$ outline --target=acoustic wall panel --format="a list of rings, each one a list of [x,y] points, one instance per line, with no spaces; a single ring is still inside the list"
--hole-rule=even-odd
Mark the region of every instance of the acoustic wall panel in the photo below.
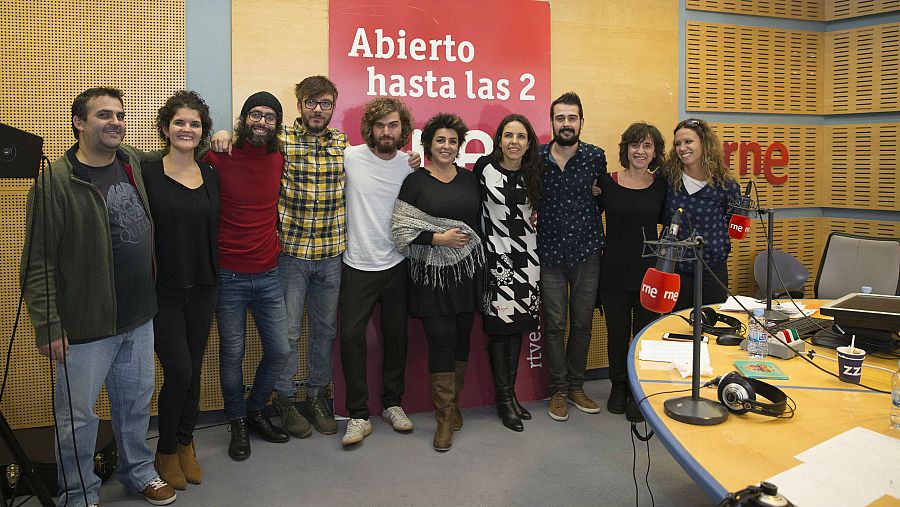
[[[900,10],[900,0],[830,0],[828,1],[823,1],[826,20],[830,20],[845,19],[857,17],[892,12]]]
[[[812,114],[821,114],[822,81],[821,68],[823,34],[814,32],[705,23],[687,22],[686,27],[686,110],[693,111]]]
[[[825,160],[822,182],[823,205],[844,208],[900,211],[900,184],[897,177],[897,171],[900,166],[900,123],[884,123],[884,124],[836,125],[824,127],[825,137],[823,144],[824,152],[830,155]]]
[[[761,207],[812,207],[820,205],[819,176],[822,170],[822,127],[807,125],[782,125],[712,124],[724,145],[726,158],[733,175],[740,181],[742,189],[749,179],[755,182],[754,199],[758,199]],[[743,168],[747,174],[741,174]],[[787,164],[782,163],[787,158]],[[786,149],[784,154],[782,146]]]
[[[763,16],[815,21],[823,19],[825,10],[822,0],[774,0],[764,1],[742,0],[686,0],[686,8],[690,10],[697,10],[718,12],[747,15]]]
[[[900,24],[894,23],[834,32],[826,34],[826,69],[825,104],[824,113],[831,114],[882,112],[900,112]]]
[[[159,149],[160,142],[155,126],[156,112],[171,93],[185,86],[184,0],[166,0],[102,2],[98,0],[28,1],[3,2],[0,21],[0,116],[3,122],[44,137],[44,152],[52,161],[75,142],[71,127],[71,103],[78,93],[92,86],[112,86],[123,90],[127,124],[126,142],[143,149]],[[20,321],[12,353],[10,375],[0,408],[14,428],[52,424],[51,394],[52,366],[35,351],[33,328],[26,315]],[[3,219],[0,223],[0,292],[3,296],[0,300],[0,349],[6,350],[19,296],[19,262],[24,234],[25,201],[30,184],[0,180],[0,205]],[[108,401],[104,395],[95,410],[102,416],[108,415]],[[162,380],[157,371],[157,384]]]
[[[900,9],[900,0],[769,0],[765,1],[753,0],[686,0],[686,9],[691,10],[696,10],[737,14],[783,18],[814,21],[829,21],[892,12]]]

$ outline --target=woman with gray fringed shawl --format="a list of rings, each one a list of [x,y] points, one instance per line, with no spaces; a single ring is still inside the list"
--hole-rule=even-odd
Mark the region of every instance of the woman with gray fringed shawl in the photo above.
[[[437,423],[433,446],[436,451],[448,451],[452,444],[452,433],[463,426],[458,403],[468,359],[470,336],[475,312],[479,307],[482,271],[484,255],[479,226],[481,203],[479,182],[473,173],[454,164],[469,128],[454,114],[439,113],[426,122],[420,137],[428,164],[406,177],[401,188],[392,219],[392,234],[398,249],[410,261],[410,314],[422,321],[429,350],[428,366]]]

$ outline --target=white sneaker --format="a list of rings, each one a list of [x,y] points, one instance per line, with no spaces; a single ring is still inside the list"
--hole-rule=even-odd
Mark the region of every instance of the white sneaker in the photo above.
[[[410,420],[400,406],[392,406],[386,408],[382,413],[382,419],[386,422],[391,424],[394,430],[401,431],[412,431],[413,426]]]
[[[372,433],[372,425],[368,419],[350,419],[347,425],[346,432],[342,439],[342,444],[345,446],[355,444],[360,442],[367,436]]]

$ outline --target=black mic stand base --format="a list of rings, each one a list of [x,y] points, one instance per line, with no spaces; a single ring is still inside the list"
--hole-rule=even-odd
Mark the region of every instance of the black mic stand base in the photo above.
[[[704,426],[720,424],[728,418],[728,410],[724,405],[701,397],[699,393],[700,389],[701,331],[701,319],[696,317],[693,321],[692,363],[692,381],[691,396],[668,399],[664,403],[665,414],[671,418],[684,423]],[[703,266],[702,260],[703,250],[702,238],[698,236],[693,238],[695,255],[694,260],[694,315],[701,316],[702,300],[702,288]]]
[[[708,426],[722,423],[728,418],[728,412],[724,405],[715,401],[703,398],[695,399],[691,396],[669,399],[664,402],[665,414],[675,420],[688,424]]]
[[[763,312],[765,317],[768,322],[772,322],[779,323],[789,321],[790,317],[784,314],[779,311],[771,309],[767,309]]]

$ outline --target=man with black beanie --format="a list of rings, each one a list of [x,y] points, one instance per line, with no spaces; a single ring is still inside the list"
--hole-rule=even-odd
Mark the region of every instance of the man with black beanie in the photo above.
[[[245,460],[250,454],[248,428],[268,442],[286,442],[290,438],[283,430],[271,424],[265,411],[265,406],[277,379],[289,359],[286,309],[278,269],[280,249],[277,226],[277,210],[284,159],[276,134],[280,131],[283,117],[282,106],[276,97],[267,92],[257,92],[248,98],[235,125],[235,141],[229,153],[208,152],[203,159],[219,171],[221,212],[218,244],[220,259],[217,320],[220,343],[220,379],[226,414],[230,420],[231,441],[228,453],[235,460]],[[242,368],[245,345],[246,316],[248,307],[252,312],[263,348],[263,356],[256,370],[249,395],[245,401]],[[305,437],[311,432],[307,423]]]

